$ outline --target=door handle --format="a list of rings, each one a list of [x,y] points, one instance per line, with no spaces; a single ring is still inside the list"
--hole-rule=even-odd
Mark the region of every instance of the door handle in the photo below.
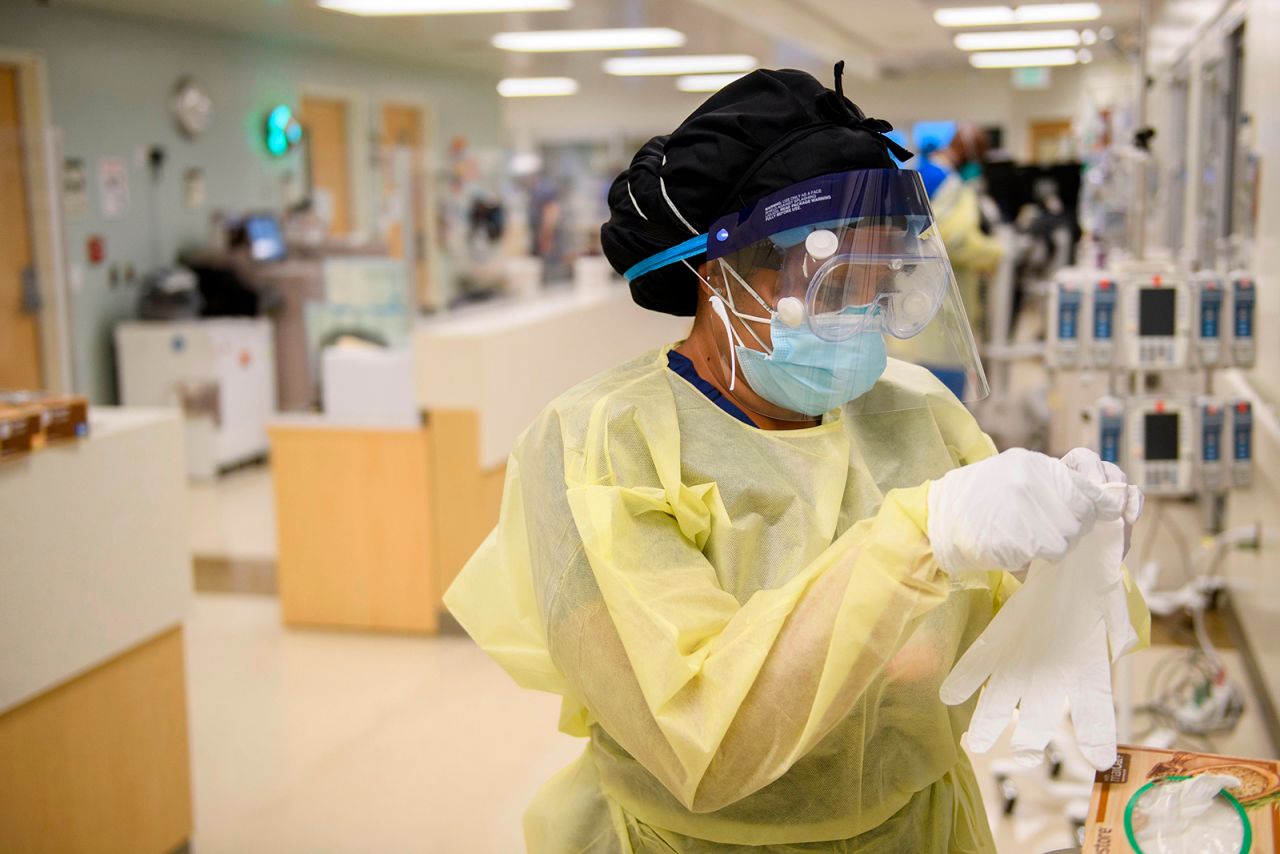
[[[42,310],[43,301],[39,286],[39,282],[34,265],[28,265],[21,271],[21,310],[28,314],[37,314]]]

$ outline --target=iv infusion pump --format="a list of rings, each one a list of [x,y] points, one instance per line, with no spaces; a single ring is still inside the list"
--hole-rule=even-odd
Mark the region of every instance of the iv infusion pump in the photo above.
[[[1225,289],[1221,278],[1214,272],[1204,272],[1195,275],[1191,281],[1191,290],[1195,307],[1194,330],[1195,336],[1197,364],[1204,367],[1219,367],[1226,356],[1223,332]]]
[[[1211,368],[1253,365],[1256,358],[1255,331],[1256,287],[1250,273],[1236,271],[1225,277],[1213,272],[1203,272],[1187,278],[1165,273],[1133,273],[1117,276],[1107,271],[1063,269],[1051,284],[1046,335],[1047,360],[1053,368],[1072,370],[1119,368],[1140,371],[1166,371],[1190,367]]]
[[[1094,428],[1091,444],[1103,460],[1121,465],[1132,482],[1151,495],[1187,495],[1199,491],[1213,494],[1250,486],[1253,478],[1253,426],[1252,405],[1247,401],[1201,396],[1190,398],[1164,397],[1139,397],[1126,400],[1108,395],[1098,400],[1092,411]]]
[[[1232,340],[1231,345],[1233,363],[1242,367],[1251,367],[1255,364],[1256,354],[1254,325],[1256,290],[1253,278],[1250,274],[1242,271],[1235,271],[1229,275],[1232,305],[1231,324]]]

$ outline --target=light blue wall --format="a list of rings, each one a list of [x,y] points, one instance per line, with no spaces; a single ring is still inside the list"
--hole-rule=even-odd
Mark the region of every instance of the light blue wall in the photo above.
[[[89,186],[88,211],[64,223],[68,260],[84,269],[83,283],[72,291],[69,299],[75,384],[99,403],[115,398],[111,330],[118,320],[132,315],[137,297],[137,285],[108,286],[108,264],[90,268],[86,263],[86,237],[97,233],[106,239],[109,263],[130,264],[140,273],[154,266],[149,233],[148,195],[155,192],[161,258],[169,260],[179,248],[204,241],[211,211],[278,207],[282,198],[281,180],[285,171],[302,172],[297,154],[276,162],[266,154],[259,131],[267,109],[278,102],[297,106],[300,88],[333,87],[367,97],[369,122],[375,122],[379,99],[414,97],[431,104],[439,144],[460,133],[481,147],[500,144],[500,106],[490,77],[397,65],[231,35],[53,8],[0,3],[0,47],[34,50],[45,57],[54,126],[61,136],[62,156],[83,159]],[[209,129],[197,142],[182,139],[168,115],[168,96],[177,78],[194,74],[212,100],[214,113]],[[104,220],[99,213],[95,182],[97,161],[104,156],[124,157],[129,163],[130,208],[122,219]],[[208,199],[203,209],[191,211],[182,206],[182,175],[190,166],[203,169]],[[161,181],[153,190],[139,153],[158,143],[169,154]]]

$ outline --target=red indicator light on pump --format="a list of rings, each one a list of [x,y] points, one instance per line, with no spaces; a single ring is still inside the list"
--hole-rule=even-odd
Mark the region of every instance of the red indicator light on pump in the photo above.
[[[1165,405],[1163,401],[1156,401],[1154,405],[1155,411],[1158,415],[1159,414],[1163,413],[1165,409]]]

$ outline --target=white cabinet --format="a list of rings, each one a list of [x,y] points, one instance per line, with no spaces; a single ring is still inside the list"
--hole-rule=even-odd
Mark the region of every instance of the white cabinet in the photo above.
[[[184,410],[187,470],[192,477],[208,478],[233,465],[264,455],[268,447],[266,423],[276,407],[274,348],[269,320],[244,318],[213,318],[189,321],[125,322],[115,329],[117,368],[122,403],[127,406],[176,407]]]

